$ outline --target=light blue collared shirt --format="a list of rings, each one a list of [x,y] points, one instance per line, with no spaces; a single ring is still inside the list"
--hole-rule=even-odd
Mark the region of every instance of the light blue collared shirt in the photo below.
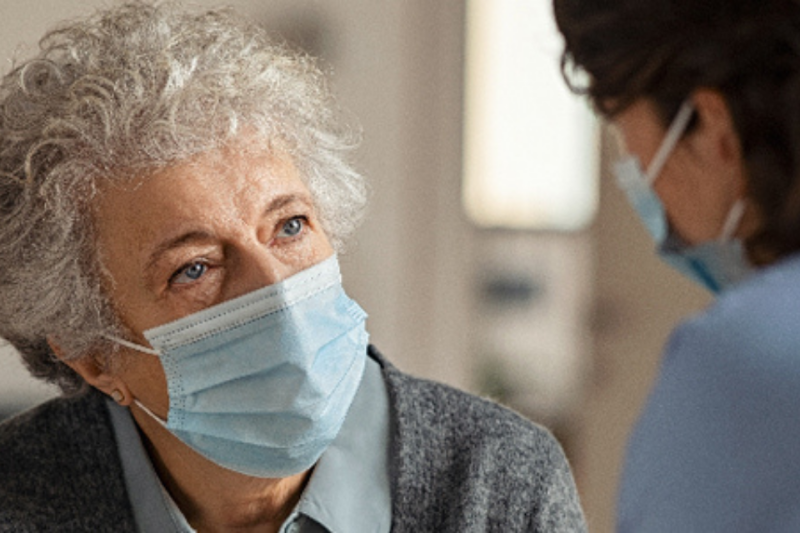
[[[281,528],[281,533],[344,533],[353,531],[383,533],[389,532],[391,524],[391,501],[388,454],[389,440],[389,408],[388,395],[379,364],[368,358],[362,381],[339,434],[317,463],[297,506]],[[128,409],[108,400],[108,405],[117,441],[127,488],[138,529],[142,532],[187,533],[194,532],[160,481],[145,450],[133,419]]]

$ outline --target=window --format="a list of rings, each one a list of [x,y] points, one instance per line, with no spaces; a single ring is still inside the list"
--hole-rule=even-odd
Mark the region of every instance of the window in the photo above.
[[[597,208],[598,143],[597,122],[584,99],[570,93],[561,76],[559,68],[561,41],[553,20],[550,0],[469,0],[467,12],[466,88],[463,203],[468,216],[480,227],[565,231],[579,230],[591,222]]]

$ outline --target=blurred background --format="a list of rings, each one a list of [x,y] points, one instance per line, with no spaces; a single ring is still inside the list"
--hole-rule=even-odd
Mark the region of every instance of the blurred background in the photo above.
[[[657,372],[661,347],[674,324],[708,303],[708,296],[657,261],[650,240],[614,183],[609,168],[618,154],[586,104],[566,90],[557,68],[560,43],[551,19],[549,0],[226,0],[282,38],[322,58],[344,109],[362,125],[364,138],[357,166],[371,179],[372,199],[368,217],[342,260],[346,289],[369,313],[371,340],[401,369],[496,399],[551,429],[564,446],[574,470],[591,531],[601,533],[614,530],[614,504],[625,441]],[[32,55],[38,38],[57,21],[87,14],[112,0],[0,0],[0,58],[7,73],[16,57]],[[0,419],[56,394],[53,390],[30,379],[9,346],[0,346]],[[219,5],[213,1],[193,1],[198,5]]]

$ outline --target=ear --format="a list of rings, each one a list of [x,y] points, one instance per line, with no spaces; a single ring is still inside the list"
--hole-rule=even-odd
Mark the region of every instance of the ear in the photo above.
[[[89,384],[107,395],[121,405],[130,405],[133,397],[127,386],[120,378],[109,372],[105,365],[95,356],[90,354],[77,359],[66,358],[66,353],[53,337],[48,337],[47,342],[53,352],[61,362],[68,366],[77,373]]]
[[[739,135],[737,131],[725,97],[718,90],[703,88],[695,91],[691,96],[691,100],[697,115],[697,125],[691,137],[691,143],[694,147],[696,156],[702,159],[706,168],[721,171],[727,182],[726,187],[738,197],[742,197],[746,194],[744,165]]]

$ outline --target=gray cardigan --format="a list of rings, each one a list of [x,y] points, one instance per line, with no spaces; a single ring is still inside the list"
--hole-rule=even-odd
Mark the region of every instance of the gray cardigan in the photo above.
[[[556,440],[546,431],[503,407],[440,384],[414,378],[400,372],[371,347],[369,354],[381,364],[390,395],[392,443],[390,450],[393,506],[392,532],[584,532],[586,528],[569,467]],[[55,399],[0,425],[0,532],[68,531],[121,533],[136,530],[108,413],[101,393],[91,391],[76,397]]]

